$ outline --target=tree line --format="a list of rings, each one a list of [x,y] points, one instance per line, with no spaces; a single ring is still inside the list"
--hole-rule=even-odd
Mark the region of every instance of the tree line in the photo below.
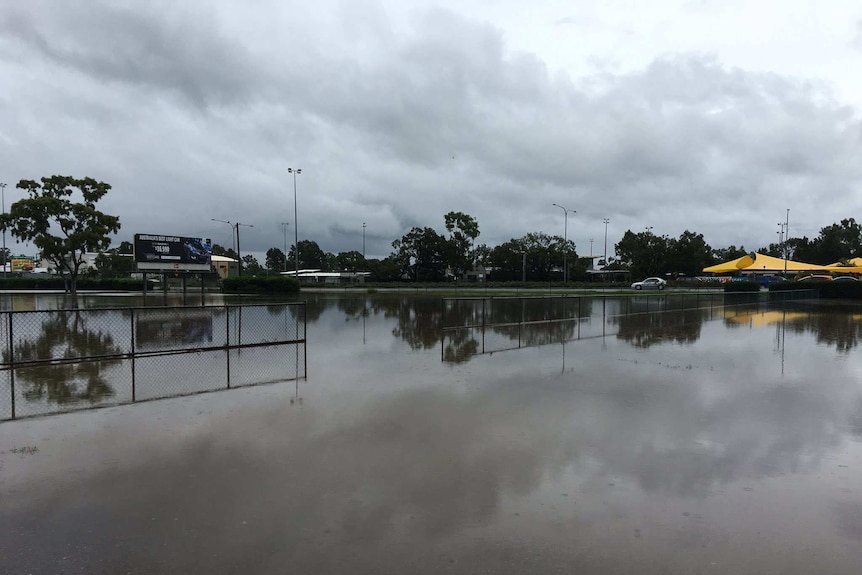
[[[444,215],[442,233],[431,227],[414,227],[391,243],[393,250],[385,259],[367,259],[356,250],[335,254],[324,251],[315,241],[306,239],[291,247],[287,254],[275,247],[268,249],[262,266],[253,255],[245,255],[239,265],[250,275],[288,271],[295,267],[328,271],[370,272],[370,281],[428,281],[461,280],[480,270],[489,281],[561,281],[565,276],[577,282],[587,279],[591,258],[578,257],[575,242],[541,232],[531,232],[498,245],[475,244],[480,234],[478,221],[468,214],[453,211]],[[51,261],[67,282],[67,290],[73,294],[86,252],[98,251],[97,273],[103,277],[127,275],[134,267],[131,242],[124,241],[116,248],[110,248],[111,237],[120,230],[119,217],[101,212],[95,206],[112,187],[88,177],[50,176],[37,181],[23,179],[16,185],[29,196],[12,204],[9,212],[0,216],[0,230],[8,231],[20,241],[31,241],[40,251],[40,256]],[[743,256],[748,252],[742,247],[711,248],[700,234],[686,229],[678,238],[655,234],[649,229],[638,233],[627,230],[615,247],[616,257],[607,262],[599,261],[606,269],[627,271],[634,277],[670,275],[697,276],[704,267]],[[822,228],[815,238],[792,238],[761,248],[758,252],[815,264],[831,264],[862,256],[862,227],[852,217]],[[213,254],[237,258],[233,250],[214,245]],[[72,195],[80,196],[83,201],[73,201]]]

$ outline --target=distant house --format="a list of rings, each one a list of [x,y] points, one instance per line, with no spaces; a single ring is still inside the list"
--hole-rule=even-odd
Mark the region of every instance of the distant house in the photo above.
[[[318,269],[301,269],[297,271],[280,272],[280,275],[291,277],[297,277],[301,284],[312,284],[317,283],[332,284],[355,283],[364,283],[367,276],[369,276],[371,272],[350,272],[346,271],[338,272],[324,272]]]
[[[211,269],[218,274],[221,279],[238,275],[239,269],[238,260],[225,256],[213,255],[211,257]]]

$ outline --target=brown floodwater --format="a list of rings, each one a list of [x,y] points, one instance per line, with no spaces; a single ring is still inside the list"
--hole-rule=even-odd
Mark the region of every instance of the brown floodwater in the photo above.
[[[0,573],[213,574],[352,573],[642,573],[853,573],[862,566],[862,357],[858,350],[862,310],[804,302],[771,307],[703,305],[697,309],[670,311],[648,297],[584,301],[571,322],[573,303],[510,302],[486,317],[486,329],[443,330],[446,326],[477,324],[477,303],[442,305],[440,298],[309,296],[307,379],[254,387],[0,423]],[[540,306],[548,323],[522,325],[518,318],[532,319]]]

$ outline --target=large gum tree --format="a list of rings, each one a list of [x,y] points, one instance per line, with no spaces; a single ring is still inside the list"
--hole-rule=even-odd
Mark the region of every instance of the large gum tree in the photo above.
[[[111,242],[110,235],[117,233],[120,228],[119,217],[106,214],[96,209],[96,204],[112,188],[109,184],[87,177],[80,179],[69,176],[55,175],[41,178],[40,182],[25,180],[18,181],[17,188],[27,191],[28,197],[13,203],[8,213],[0,216],[0,229],[7,230],[19,241],[29,241],[39,249],[42,258],[51,262],[64,279],[66,292],[75,297],[79,274],[87,252],[100,252],[107,249]]]

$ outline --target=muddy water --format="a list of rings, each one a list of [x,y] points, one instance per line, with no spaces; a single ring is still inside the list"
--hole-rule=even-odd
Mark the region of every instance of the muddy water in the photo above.
[[[481,334],[459,335],[448,357],[439,339],[444,322],[439,299],[320,297],[309,302],[308,380],[0,424],[0,573],[853,573],[862,565],[862,362],[858,347],[860,316],[855,310],[799,305],[776,309],[720,308],[601,317],[595,304],[579,326],[554,324],[544,339],[538,327],[521,331],[522,349],[483,351]],[[513,348],[512,327],[487,331],[484,343]]]

